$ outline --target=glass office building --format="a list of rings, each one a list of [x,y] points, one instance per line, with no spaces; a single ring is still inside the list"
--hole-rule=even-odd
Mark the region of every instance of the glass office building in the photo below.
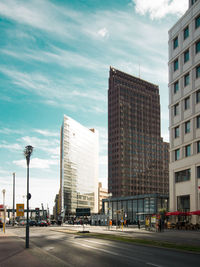
[[[103,212],[104,214],[109,215],[110,219],[111,219],[115,222],[121,221],[121,217],[122,217],[129,221],[129,224],[135,223],[139,220],[141,221],[145,220],[145,216],[149,215],[158,214],[161,209],[165,209],[168,210],[168,195],[156,194],[143,194],[145,195],[140,195],[124,197],[120,197],[104,199],[102,200]]]
[[[98,132],[94,129],[89,129],[83,126],[79,123],[68,116],[64,115],[64,120],[61,129],[60,171],[60,192],[61,212],[65,214],[65,218],[75,214],[77,208],[90,208],[92,212],[97,212],[98,208]]]

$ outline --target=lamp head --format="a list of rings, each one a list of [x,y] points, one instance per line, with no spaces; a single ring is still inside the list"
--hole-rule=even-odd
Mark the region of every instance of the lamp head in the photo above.
[[[33,151],[33,147],[31,145],[27,145],[29,146],[26,146],[24,152],[24,154],[27,158],[27,156],[30,157]]]

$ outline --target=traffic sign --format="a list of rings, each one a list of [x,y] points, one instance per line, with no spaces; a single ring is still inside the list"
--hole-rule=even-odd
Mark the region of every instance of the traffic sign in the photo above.
[[[24,204],[16,204],[16,210],[17,216],[24,216]]]

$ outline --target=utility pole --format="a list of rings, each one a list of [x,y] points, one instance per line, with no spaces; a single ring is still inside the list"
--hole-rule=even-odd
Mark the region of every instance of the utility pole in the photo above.
[[[15,173],[13,173],[13,204],[12,219],[12,224],[14,227],[15,223]]]

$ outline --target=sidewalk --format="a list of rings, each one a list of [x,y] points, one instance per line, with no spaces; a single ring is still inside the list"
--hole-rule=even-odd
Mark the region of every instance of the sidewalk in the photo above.
[[[30,247],[29,249],[25,249],[25,240],[22,239],[15,235],[8,232],[4,233],[0,231],[0,267],[27,267],[27,266],[31,267],[62,266],[67,266],[67,264],[57,258],[56,258],[38,247]]]

